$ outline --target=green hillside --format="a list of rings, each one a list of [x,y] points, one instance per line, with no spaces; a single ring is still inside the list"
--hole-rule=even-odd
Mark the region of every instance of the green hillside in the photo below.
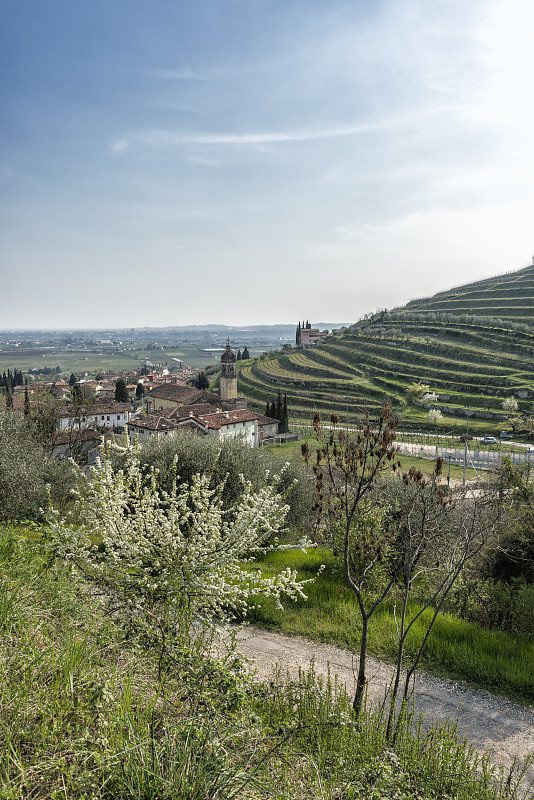
[[[435,311],[447,313],[464,313],[495,317],[533,324],[534,318],[534,264],[523,269],[462,286],[435,295],[429,298],[421,298],[410,301],[404,309],[407,313]]]
[[[426,384],[439,396],[433,406],[442,410],[445,425],[453,429],[464,425],[466,407],[475,411],[475,427],[485,426],[488,431],[501,429],[505,415],[501,405],[504,399],[513,395],[518,401],[520,410],[534,410],[534,270],[533,266],[497,278],[493,278],[439,294],[430,299],[413,301],[392,312],[381,312],[361,321],[342,333],[331,336],[320,346],[277,353],[240,364],[239,388],[253,406],[263,411],[267,400],[280,391],[286,394],[293,419],[300,417],[309,420],[315,411],[326,413],[336,412],[354,419],[377,411],[386,397],[406,423],[427,424],[428,405],[411,402],[407,390],[414,381]]]

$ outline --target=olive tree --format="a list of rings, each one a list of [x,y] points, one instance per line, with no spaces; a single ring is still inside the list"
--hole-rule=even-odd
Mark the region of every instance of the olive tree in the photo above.
[[[78,472],[70,460],[61,461],[48,454],[35,434],[35,430],[29,417],[17,410],[0,409],[0,520],[34,519],[40,516],[40,511],[47,503],[47,485],[56,504],[63,504],[78,479]]]
[[[266,468],[270,470],[271,475],[278,475],[276,487],[279,494],[283,494],[289,507],[286,518],[286,524],[291,530],[303,533],[310,529],[314,520],[312,508],[314,501],[314,487],[307,477],[303,465],[291,463],[280,473],[280,460],[259,448],[252,448],[237,438],[231,437],[221,440],[217,437],[202,437],[186,431],[160,438],[153,437],[139,446],[139,459],[144,472],[153,468],[158,471],[160,485],[169,491],[173,480],[189,484],[196,473],[209,474],[211,488],[222,487],[222,500],[224,508],[230,507],[238,501],[243,489],[242,475],[250,482],[256,491],[264,484]],[[129,451],[116,449],[111,456],[114,464],[119,468],[123,465],[124,454]]]

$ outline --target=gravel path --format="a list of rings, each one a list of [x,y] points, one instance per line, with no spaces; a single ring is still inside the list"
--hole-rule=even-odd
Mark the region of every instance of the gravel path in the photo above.
[[[510,767],[516,758],[522,759],[529,755],[534,755],[534,710],[487,692],[473,689],[460,682],[437,678],[421,671],[416,677],[416,710],[431,720],[442,722],[458,718],[458,733],[479,750],[489,752],[495,764]],[[358,658],[353,652],[331,645],[318,643],[299,637],[292,637],[250,626],[238,632],[238,649],[252,661],[260,678],[270,676],[276,664],[296,675],[299,668],[308,669],[313,659],[316,673],[326,675],[329,663],[332,675],[337,674],[340,681],[346,685],[350,695],[354,690]],[[369,694],[371,704],[382,701],[392,674],[392,667],[374,658],[368,658]],[[527,775],[534,780],[534,764]]]

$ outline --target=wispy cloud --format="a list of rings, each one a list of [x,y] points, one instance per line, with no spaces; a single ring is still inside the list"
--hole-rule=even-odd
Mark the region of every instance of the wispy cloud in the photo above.
[[[391,130],[411,125],[418,120],[443,113],[460,112],[464,108],[458,105],[436,107],[383,119],[360,123],[322,128],[287,131],[269,131],[237,133],[184,133],[166,129],[148,129],[135,132],[111,145],[112,152],[120,152],[133,142],[152,147],[165,147],[187,145],[255,145],[311,141],[353,136],[375,131]]]
[[[183,69],[177,70],[151,70],[150,75],[157,78],[169,80],[207,80],[206,76],[187,68]]]
[[[112,152],[117,153],[118,153],[122,152],[128,148],[129,144],[126,140],[122,139],[124,140],[118,140],[112,144],[110,148]]]

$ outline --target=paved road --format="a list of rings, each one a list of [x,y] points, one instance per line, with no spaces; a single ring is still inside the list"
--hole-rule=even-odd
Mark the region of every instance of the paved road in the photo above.
[[[510,767],[516,758],[521,759],[534,754],[534,706],[529,708],[483,691],[473,689],[459,682],[436,678],[422,671],[416,678],[416,710],[432,721],[458,720],[458,733],[481,751],[488,751],[496,764]],[[317,674],[327,675],[327,664],[345,685],[351,694],[354,690],[358,660],[355,654],[332,645],[321,644],[298,637],[290,637],[251,626],[240,631],[238,638],[238,648],[244,655],[252,660],[259,677],[268,677],[277,664],[295,676],[299,668],[308,669],[313,659]],[[372,657],[369,663],[369,698],[372,704],[382,701],[392,673],[392,667]],[[530,779],[534,780],[534,763],[528,773]]]

